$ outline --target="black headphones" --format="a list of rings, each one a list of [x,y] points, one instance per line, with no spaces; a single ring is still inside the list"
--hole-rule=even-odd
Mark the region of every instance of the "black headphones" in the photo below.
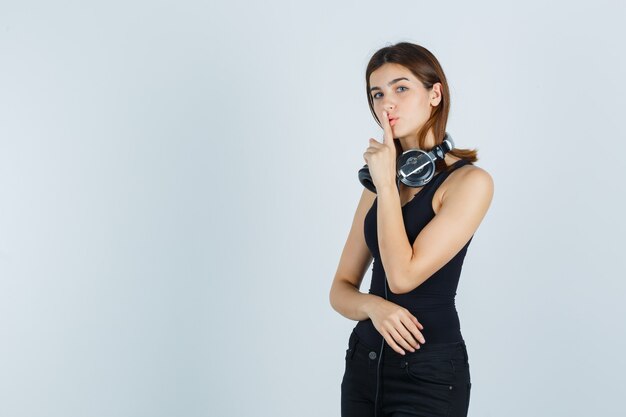
[[[397,185],[399,188],[399,181],[410,187],[419,187],[425,185],[433,178],[435,171],[435,162],[439,159],[444,159],[446,153],[454,148],[454,143],[450,135],[446,132],[442,143],[437,145],[428,152],[418,149],[410,149],[403,152],[398,158],[396,163],[397,171]],[[367,163],[358,172],[359,181],[369,190],[376,193],[376,189],[371,177]]]

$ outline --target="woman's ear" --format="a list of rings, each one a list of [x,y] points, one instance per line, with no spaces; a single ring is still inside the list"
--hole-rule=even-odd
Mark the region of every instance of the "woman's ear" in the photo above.
[[[442,89],[442,84],[438,82],[438,83],[433,84],[430,94],[430,102],[432,106],[436,106],[441,102],[442,98],[441,87]]]

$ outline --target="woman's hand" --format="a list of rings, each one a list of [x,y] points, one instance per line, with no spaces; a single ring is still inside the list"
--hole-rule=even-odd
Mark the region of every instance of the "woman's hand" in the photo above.
[[[378,189],[390,185],[395,187],[396,169],[396,149],[393,140],[393,134],[386,111],[383,111],[382,123],[384,132],[383,143],[381,143],[372,138],[368,139],[370,144],[366,151],[363,155],[364,159],[368,166],[371,177],[375,187]]]
[[[419,349],[418,342],[424,344],[425,340],[420,330],[423,330],[423,326],[418,321],[407,309],[394,303],[384,299],[380,299],[372,308],[368,315],[371,319],[375,328],[385,339],[388,345],[392,347],[395,351],[403,355],[406,353],[401,348],[414,352],[414,349]]]

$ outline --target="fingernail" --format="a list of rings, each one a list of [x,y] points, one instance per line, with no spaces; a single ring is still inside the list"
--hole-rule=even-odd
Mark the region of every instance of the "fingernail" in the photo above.
[[[418,345],[417,349],[420,349],[420,346]]]

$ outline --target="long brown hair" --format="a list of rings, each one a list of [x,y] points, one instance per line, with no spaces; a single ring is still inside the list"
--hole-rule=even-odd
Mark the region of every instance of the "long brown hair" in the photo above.
[[[431,89],[434,84],[438,82],[442,84],[442,98],[439,104],[435,106],[429,118],[418,133],[418,145],[420,149],[425,149],[425,138],[432,126],[435,139],[435,145],[441,144],[445,135],[448,116],[450,109],[450,96],[448,83],[441,65],[433,54],[425,48],[419,45],[407,42],[400,42],[393,45],[384,47],[375,52],[368,63],[366,70],[366,93],[371,112],[378,124],[382,126],[373,108],[373,99],[370,93],[370,74],[386,63],[392,63],[401,65],[408,69],[422,84],[427,89]],[[453,156],[473,162],[478,161],[477,150],[453,148],[449,153]],[[446,170],[449,166],[442,160],[436,160],[436,170]],[[398,141],[394,141],[396,152],[398,156],[404,151]]]

